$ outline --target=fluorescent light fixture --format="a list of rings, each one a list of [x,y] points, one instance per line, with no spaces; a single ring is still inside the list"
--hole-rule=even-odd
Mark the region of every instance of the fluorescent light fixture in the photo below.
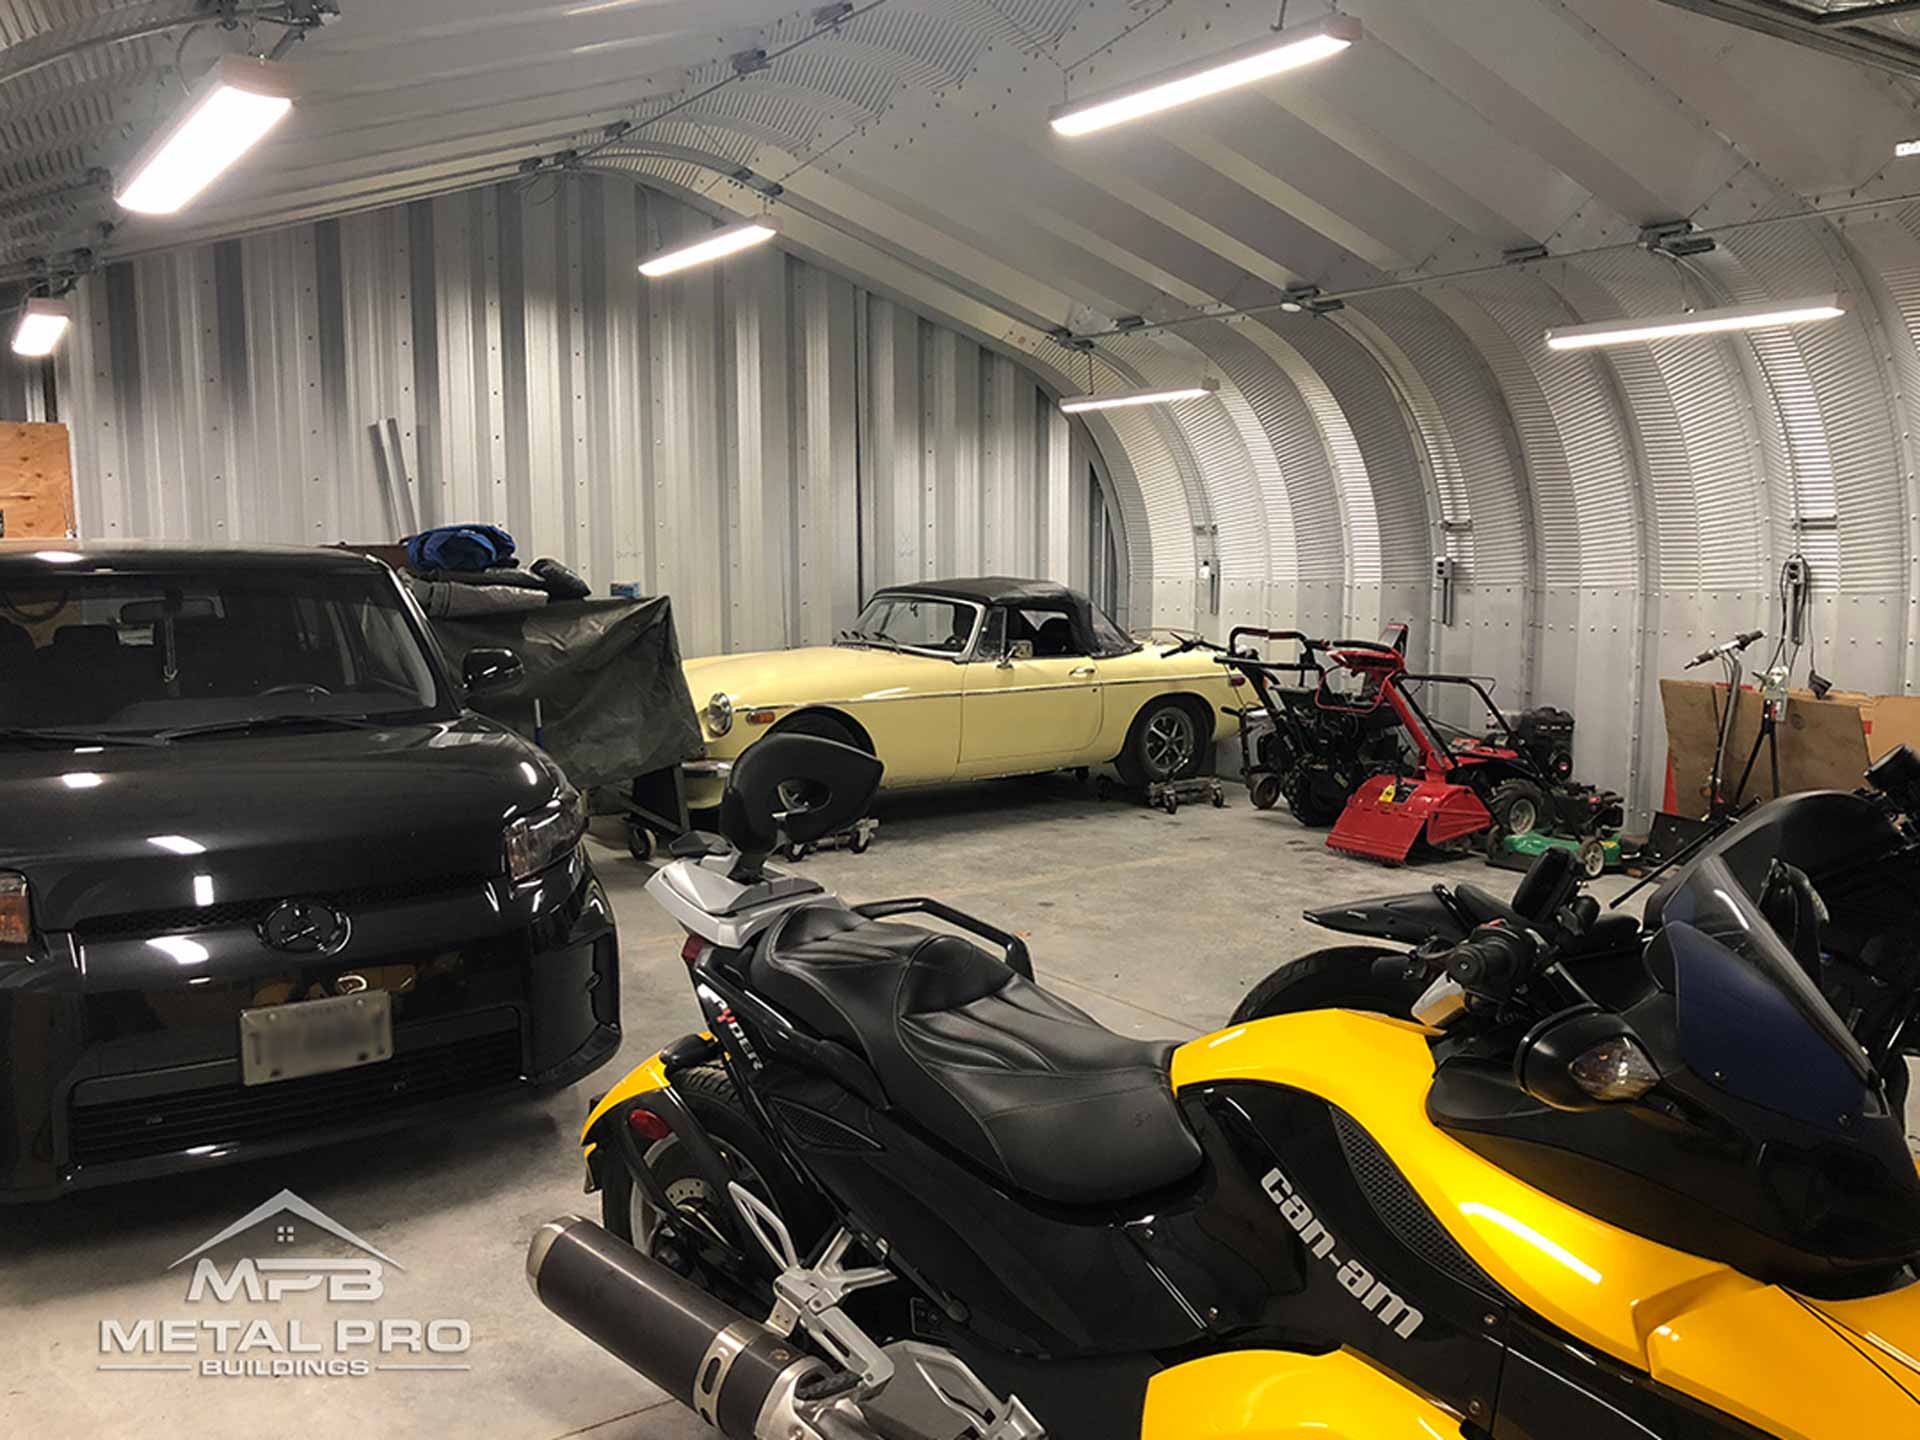
[[[640,273],[650,278],[659,278],[725,257],[767,241],[778,233],[778,222],[769,215],[755,221],[723,228],[694,243],[658,254],[639,264]]]
[[[1068,414],[1151,404],[1166,403],[1211,395],[1217,392],[1219,382],[1209,379],[1190,386],[1124,391],[1101,395],[1080,395],[1063,398],[1060,402],[1061,411]]]
[[[1920,140],[1909,140],[1896,143],[1894,154],[1896,158],[1910,158],[1920,154]]]
[[[1714,308],[1642,319],[1635,318],[1548,329],[1545,333],[1546,344],[1554,350],[1575,350],[1682,336],[1766,328],[1837,318],[1847,313],[1836,294],[1799,299]]]
[[[205,846],[189,837],[175,834],[146,837],[149,844],[178,855],[196,855],[205,853]]]
[[[27,301],[14,331],[11,348],[16,355],[32,358],[46,357],[52,353],[69,328],[71,319],[70,309],[65,303],[49,299],[35,298]]]
[[[223,56],[196,87],[186,108],[142,149],[127,172],[131,178],[115,192],[122,208],[142,214],[172,214],[180,210],[280,122],[292,108],[290,73],[285,65],[233,55]]]
[[[1064,136],[1080,136],[1160,112],[1290,71],[1340,53],[1362,37],[1362,24],[1349,15],[1332,15],[1316,22],[1271,33],[1249,43],[1190,64],[1156,73],[1125,85],[1057,105],[1048,114],[1053,131]]]

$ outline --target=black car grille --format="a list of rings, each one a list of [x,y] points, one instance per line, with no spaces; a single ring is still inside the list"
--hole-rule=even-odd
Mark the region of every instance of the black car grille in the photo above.
[[[181,934],[195,931],[259,924],[288,894],[268,898],[87,917],[74,923],[73,932],[82,940]],[[293,891],[301,898],[319,900],[351,914],[358,909],[474,893],[486,880],[476,877],[457,880],[439,880],[314,893]]]
[[[77,1164],[107,1164],[180,1153],[196,1147],[238,1144],[367,1123],[413,1108],[518,1081],[521,1067],[520,1034],[516,1027],[401,1052],[386,1062],[256,1087],[233,1084],[136,1099],[87,1104],[77,1096],[70,1109],[70,1157]]]

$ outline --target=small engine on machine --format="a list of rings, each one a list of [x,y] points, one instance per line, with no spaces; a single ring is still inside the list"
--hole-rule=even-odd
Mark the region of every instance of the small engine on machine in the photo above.
[[[1573,742],[1575,723],[1573,715],[1564,709],[1548,705],[1525,710],[1512,720],[1512,744],[1529,759],[1540,774],[1556,783],[1571,781],[1574,768]],[[1487,742],[1494,745],[1505,743],[1505,738],[1496,731],[1489,731]]]

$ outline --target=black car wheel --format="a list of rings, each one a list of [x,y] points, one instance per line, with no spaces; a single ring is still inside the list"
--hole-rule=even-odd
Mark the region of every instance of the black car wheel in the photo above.
[[[1204,763],[1200,727],[1191,708],[1179,699],[1163,698],[1149,703],[1136,719],[1120,761],[1123,776],[1134,786],[1185,779],[1199,773]]]

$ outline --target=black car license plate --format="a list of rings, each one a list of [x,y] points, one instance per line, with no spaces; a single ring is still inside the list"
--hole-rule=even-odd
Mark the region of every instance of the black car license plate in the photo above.
[[[243,1085],[254,1086],[388,1060],[393,1054],[391,996],[382,989],[241,1011],[239,1019]]]

